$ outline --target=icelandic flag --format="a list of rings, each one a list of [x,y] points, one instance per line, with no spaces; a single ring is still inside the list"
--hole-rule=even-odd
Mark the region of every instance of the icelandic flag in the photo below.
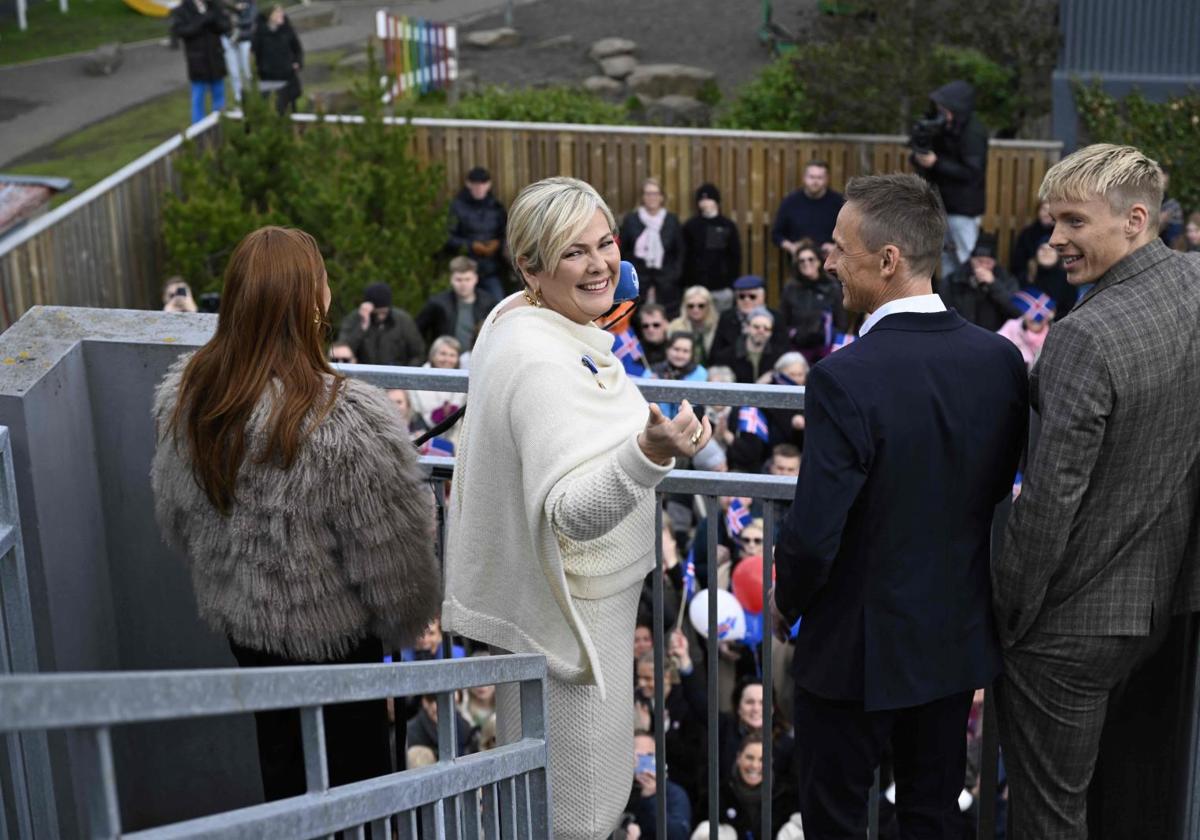
[[[683,585],[684,587],[683,600],[686,604],[696,592],[696,571],[694,559],[694,549],[689,549],[684,569],[684,574]]]
[[[766,443],[769,439],[769,429],[761,411],[757,408],[752,406],[741,407],[738,416],[738,431],[753,433]]]
[[[442,437],[438,436],[427,441],[423,448],[423,454],[434,456],[447,457],[453,457],[456,448],[452,442]]]
[[[730,536],[737,536],[752,520],[750,509],[744,504],[740,498],[732,498],[726,512],[726,525]]]
[[[839,332],[835,332],[831,345],[830,352],[836,351],[845,347],[855,340],[855,335]]]
[[[628,375],[636,377],[645,376],[647,367],[644,352],[639,340],[631,327],[614,336],[613,353],[622,363]]]

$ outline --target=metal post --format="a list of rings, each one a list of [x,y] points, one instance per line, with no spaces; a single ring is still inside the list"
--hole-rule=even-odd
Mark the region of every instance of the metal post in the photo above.
[[[0,543],[0,675],[11,673],[35,673],[39,671],[26,565],[21,534],[21,526],[9,428],[0,425]],[[19,837],[56,837],[60,834],[47,737],[45,731],[31,731],[12,735],[7,738]]]
[[[656,494],[655,531],[655,555],[656,559],[653,586],[653,639],[655,687],[653,702],[653,721],[656,750],[656,780],[655,813],[657,837],[667,838],[666,790],[667,774],[665,739],[665,677],[664,656],[666,640],[664,624],[663,559],[662,553],[663,505],[664,498],[663,494]]]
[[[328,791],[330,784],[327,763],[324,724],[322,706],[308,706],[300,709],[301,728],[307,790],[311,793]]]
[[[544,683],[535,680],[520,683],[520,697],[522,738],[546,742],[548,713],[547,700],[544,690]],[[548,769],[544,767],[529,773],[526,782],[530,833],[535,840],[543,840],[550,837],[551,829],[548,819],[551,800],[551,788]],[[544,760],[548,767],[548,749]]]
[[[121,834],[121,823],[110,732],[109,727],[99,727],[81,732],[84,757],[83,765],[85,769],[90,831],[91,837],[96,839],[119,838]]]
[[[761,819],[762,837],[767,838],[772,837],[772,805],[774,776],[773,733],[774,693],[772,659],[773,625],[770,601],[773,578],[773,537],[775,526],[775,503],[770,500],[764,500],[764,521],[762,551],[762,589],[763,595],[761,615],[762,627],[762,640],[760,650],[762,670],[763,698],[763,763],[764,771]]]
[[[720,752],[718,715],[719,711],[718,653],[717,624],[717,594],[718,582],[716,553],[718,534],[718,517],[723,515],[717,497],[706,497],[707,515],[707,565],[708,611],[707,634],[708,672],[707,676],[709,753],[708,768],[708,812],[710,840],[718,840],[719,818],[719,772]]]

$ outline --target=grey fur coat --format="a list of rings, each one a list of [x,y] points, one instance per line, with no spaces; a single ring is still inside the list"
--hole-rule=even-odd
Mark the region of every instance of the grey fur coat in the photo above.
[[[240,645],[294,659],[313,661],[340,658],[361,638],[372,634],[397,645],[407,644],[437,615],[441,598],[441,578],[434,551],[433,497],[416,464],[417,456],[395,408],[380,389],[348,378],[329,414],[302,443],[295,462],[288,470],[253,460],[264,444],[273,394],[265,393],[247,425],[246,455],[237,478],[235,503],[228,517],[214,509],[193,474],[186,438],[175,440],[168,427],[189,353],[175,362],[157,390],[154,411],[159,435],[151,473],[157,520],[165,542],[188,557],[201,618]]]

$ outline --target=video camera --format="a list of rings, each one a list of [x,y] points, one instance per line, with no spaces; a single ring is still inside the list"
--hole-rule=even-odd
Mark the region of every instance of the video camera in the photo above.
[[[947,120],[944,114],[939,112],[932,116],[916,121],[911,130],[908,145],[917,154],[927,153],[931,151],[934,142],[945,130],[947,126]]]

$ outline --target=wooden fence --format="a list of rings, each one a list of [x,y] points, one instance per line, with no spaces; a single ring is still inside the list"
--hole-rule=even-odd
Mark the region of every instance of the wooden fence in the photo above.
[[[772,300],[785,276],[783,262],[769,235],[774,212],[786,194],[799,186],[805,162],[815,158],[829,161],[833,189],[840,189],[852,175],[904,171],[909,168],[903,137],[858,135],[840,136],[711,130],[516,123],[415,119],[413,139],[419,157],[445,165],[447,196],[458,190],[471,166],[482,165],[492,171],[497,196],[508,205],[522,186],[548,175],[572,175],[592,182],[619,216],[635,207],[643,178],[654,175],[663,182],[669,208],[684,218],[692,214],[694,188],[709,180],[722,189],[722,210],[736,222],[742,235],[745,272],[766,276]],[[167,194],[179,187],[173,164],[184,139],[178,136],[0,242],[0,327],[6,327],[33,305],[45,304],[157,309],[165,264],[160,219]],[[1061,143],[993,140],[989,154],[987,211],[982,225],[999,236],[1001,257],[1006,260],[1011,236],[1033,218],[1037,188],[1046,169],[1060,157]],[[188,135],[207,140],[219,129],[213,114],[190,129]],[[341,117],[348,130],[361,118]],[[297,115],[298,122],[312,122],[312,115]]]
[[[177,135],[56,209],[36,219],[0,241],[0,328],[6,328],[34,305],[62,305],[137,309],[160,308],[165,253],[161,233],[161,216],[168,195],[180,187],[173,163],[183,145],[185,135]],[[186,134],[203,143],[213,140],[219,124],[216,113],[191,127]]]
[[[736,222],[743,240],[744,272],[765,276],[773,300],[785,275],[785,262],[769,237],[774,214],[785,195],[800,187],[805,163],[816,158],[829,162],[832,188],[839,190],[855,175],[911,171],[904,137],[871,135],[826,135],[709,130],[417,120],[414,140],[421,158],[445,164],[448,191],[457,190],[472,166],[483,165],[492,173],[496,196],[507,205],[526,183],[553,175],[571,175],[591,182],[619,217],[636,207],[643,178],[657,176],[665,189],[668,208],[684,220],[694,213],[694,190],[705,181],[715,183],[722,193],[722,211]],[[1061,143],[1037,141],[991,141],[987,174],[987,210],[981,227],[998,235],[1001,258],[1006,264],[1012,237],[1035,218],[1037,189],[1047,168],[1060,158]]]

